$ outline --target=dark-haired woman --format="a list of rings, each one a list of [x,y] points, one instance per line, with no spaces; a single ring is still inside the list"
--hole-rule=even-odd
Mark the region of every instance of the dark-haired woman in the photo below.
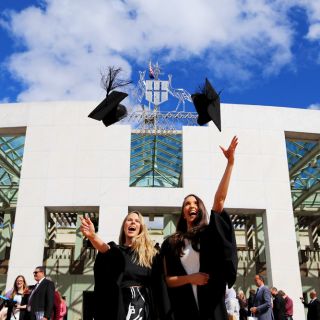
[[[190,319],[195,320],[223,320],[228,318],[224,301],[226,284],[230,287],[235,283],[237,267],[237,257],[234,230],[229,215],[223,210],[234,163],[234,154],[239,140],[234,136],[228,149],[220,147],[227,160],[227,165],[224,173],[215,195],[210,217],[210,221],[203,202],[199,197],[193,194],[186,196],[183,202],[180,216],[175,233],[164,241],[161,251],[164,259],[166,281],[168,288],[172,311],[176,320]]]

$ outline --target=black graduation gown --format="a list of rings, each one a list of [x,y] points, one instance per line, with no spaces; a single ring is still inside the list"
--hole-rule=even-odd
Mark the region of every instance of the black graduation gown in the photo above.
[[[168,291],[172,309],[176,320],[195,320],[199,319],[204,320],[222,320],[227,319],[227,315],[224,301],[225,295],[226,283],[230,288],[236,280],[237,266],[237,254],[234,230],[229,216],[224,210],[220,215],[212,211],[211,213],[209,225],[200,231],[200,272],[208,273],[210,277],[208,284],[197,288],[198,296],[198,309],[193,293],[191,284],[173,288],[168,288]],[[175,254],[173,249],[170,244],[170,237],[163,242],[161,253],[165,258],[167,271],[167,275],[172,276],[186,275],[186,272],[181,263],[180,257]]]
[[[94,320],[125,320],[126,316],[126,312],[121,291],[122,278],[126,267],[126,259],[123,247],[118,246],[113,242],[109,243],[110,249],[105,253],[98,253],[94,266],[94,276],[95,280],[94,295],[95,306],[94,307]],[[159,255],[155,256],[150,274],[150,280],[149,285],[145,288],[148,294],[148,299],[150,302],[150,312],[152,320],[165,319],[169,319],[166,315],[169,311],[169,302],[162,270],[163,270],[162,262]]]

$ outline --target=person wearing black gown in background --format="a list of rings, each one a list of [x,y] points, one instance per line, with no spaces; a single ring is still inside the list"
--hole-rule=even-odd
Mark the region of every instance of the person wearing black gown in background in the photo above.
[[[226,168],[215,195],[209,222],[207,212],[203,202],[198,196],[191,194],[184,198],[180,216],[175,233],[164,241],[161,250],[164,261],[164,268],[172,310],[176,320],[224,320],[228,318],[224,301],[226,284],[230,287],[235,283],[237,268],[237,254],[234,230],[229,215],[223,210],[234,163],[234,154],[239,140],[234,136],[228,149],[220,147],[227,160]]]
[[[94,226],[89,217],[82,218],[81,229],[83,235],[89,239],[92,244],[98,251],[94,267],[95,286],[94,291],[94,320],[130,320],[134,319],[145,320],[166,319],[165,314],[166,290],[162,269],[162,262],[158,253],[149,237],[147,229],[142,216],[138,211],[133,211],[126,216],[122,224],[119,239],[119,246],[113,242],[105,243],[95,232]]]

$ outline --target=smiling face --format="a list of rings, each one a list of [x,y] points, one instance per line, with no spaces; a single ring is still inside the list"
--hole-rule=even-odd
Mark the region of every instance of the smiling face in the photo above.
[[[18,292],[20,292],[24,290],[26,286],[25,280],[23,276],[18,276],[15,281],[14,289]]]
[[[23,288],[24,284],[24,279],[22,277],[18,277],[16,280],[16,284],[18,289]]]
[[[198,227],[200,228],[207,225],[209,220],[207,212],[204,204],[202,200],[198,196],[193,194],[189,194],[184,198],[181,209],[181,213],[177,223],[176,231],[184,233],[191,230],[193,228]]]
[[[185,199],[183,207],[183,216],[187,223],[187,225],[188,229],[192,228],[196,219],[197,219],[199,212],[199,207],[198,200],[193,196],[189,196]]]
[[[134,237],[138,236],[140,232],[141,226],[141,222],[138,214],[136,213],[130,213],[127,217],[124,223],[123,228],[123,229],[125,236],[126,241],[125,242],[126,245],[130,245]]]

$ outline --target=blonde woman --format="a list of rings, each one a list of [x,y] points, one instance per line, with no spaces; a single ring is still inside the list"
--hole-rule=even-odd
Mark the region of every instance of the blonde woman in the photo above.
[[[164,318],[164,308],[161,302],[165,296],[165,291],[164,278],[161,271],[161,262],[153,243],[149,236],[143,217],[138,211],[133,211],[126,216],[121,227],[118,246],[114,242],[106,243],[95,233],[95,229],[93,224],[89,218],[82,218],[81,230],[84,236],[88,238],[92,244],[98,251],[94,267],[95,284],[94,297],[95,320],[110,319],[129,320],[133,319],[146,320],[151,320]]]

